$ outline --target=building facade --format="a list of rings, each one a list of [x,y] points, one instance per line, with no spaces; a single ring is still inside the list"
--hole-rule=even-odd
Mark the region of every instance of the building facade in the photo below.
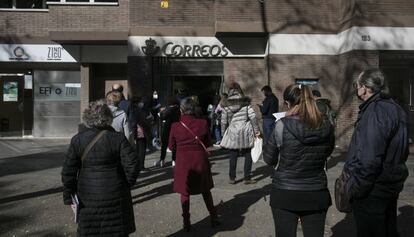
[[[354,96],[352,82],[365,67],[381,67],[389,79],[390,92],[405,109],[413,122],[414,43],[414,2],[407,0],[313,0],[309,1],[291,0],[205,0],[201,1],[173,0],[121,0],[117,1],[82,0],[28,1],[10,0],[0,6],[0,74],[2,99],[0,103],[1,136],[69,136],[74,134],[80,121],[80,113],[90,100],[103,98],[110,85],[116,81],[124,84],[130,95],[149,96],[157,90],[162,103],[169,96],[183,89],[198,95],[203,106],[211,103],[215,96],[226,90],[229,81],[238,81],[256,105],[263,100],[260,90],[264,85],[270,85],[279,99],[283,109],[282,91],[290,83],[305,83],[319,90],[324,98],[329,98],[337,114],[337,144],[345,148],[349,141],[360,102]]]

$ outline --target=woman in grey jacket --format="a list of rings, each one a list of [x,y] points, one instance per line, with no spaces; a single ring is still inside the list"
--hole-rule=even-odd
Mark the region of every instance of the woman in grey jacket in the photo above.
[[[254,144],[254,138],[259,136],[260,132],[255,113],[250,104],[250,98],[244,96],[242,89],[238,83],[232,83],[230,86],[227,99],[223,101],[223,110],[221,120],[221,130],[224,135],[220,144],[223,148],[228,149],[230,158],[229,179],[229,184],[235,184],[237,161],[238,156],[245,156],[244,173],[244,183],[249,184],[256,183],[251,178],[252,160],[250,151]]]
[[[129,127],[128,121],[127,120],[127,116],[124,110],[123,110],[118,107],[122,97],[122,93],[115,91],[111,91],[111,92],[107,94],[106,98],[107,104],[112,113],[113,117],[112,126],[115,130],[115,131],[123,133],[127,139],[131,144],[133,144],[133,140],[132,133]]]

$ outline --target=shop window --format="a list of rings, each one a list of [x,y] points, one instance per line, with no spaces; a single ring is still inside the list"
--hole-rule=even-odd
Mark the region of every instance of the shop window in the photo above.
[[[97,3],[118,3],[118,0],[47,0],[47,3],[56,3],[56,2],[64,4],[82,3],[88,3],[92,4]]]
[[[309,86],[311,90],[318,90],[319,92],[319,84],[318,86],[319,79],[317,78],[298,78],[294,80],[296,84],[300,84]]]
[[[12,8],[13,6],[13,0],[0,0],[0,8]]]
[[[15,0],[16,4],[16,8],[21,9],[19,8],[32,9],[41,9],[45,8],[45,1],[43,0]]]
[[[47,8],[46,5],[46,0],[0,0],[0,8],[13,9],[43,9]]]

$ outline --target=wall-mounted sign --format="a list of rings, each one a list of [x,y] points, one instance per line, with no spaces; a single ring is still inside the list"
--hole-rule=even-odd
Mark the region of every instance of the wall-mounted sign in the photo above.
[[[36,101],[44,100],[57,101],[73,101],[80,100],[80,86],[77,86],[77,83],[51,83],[47,84],[36,84],[35,89],[35,97]]]
[[[39,44],[0,44],[0,61],[4,61],[9,62],[11,61],[26,62],[75,62],[79,61],[77,56],[72,56],[63,46],[56,44],[51,45]]]
[[[215,37],[169,37],[147,36],[129,36],[128,51],[128,56],[151,56],[174,57],[178,57],[209,58],[239,57],[263,57],[263,54],[258,55],[254,54],[246,55],[235,55],[219,40]]]
[[[5,81],[3,85],[3,101],[8,102],[17,102],[18,100],[18,82],[9,82]]]
[[[169,7],[169,4],[167,0],[165,0],[161,1],[161,5],[160,3],[161,8],[164,8],[165,9]]]

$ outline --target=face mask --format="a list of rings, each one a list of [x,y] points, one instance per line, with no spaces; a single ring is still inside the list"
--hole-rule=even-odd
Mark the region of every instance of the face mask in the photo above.
[[[153,95],[153,99],[158,99],[158,96],[157,91],[154,91]]]

